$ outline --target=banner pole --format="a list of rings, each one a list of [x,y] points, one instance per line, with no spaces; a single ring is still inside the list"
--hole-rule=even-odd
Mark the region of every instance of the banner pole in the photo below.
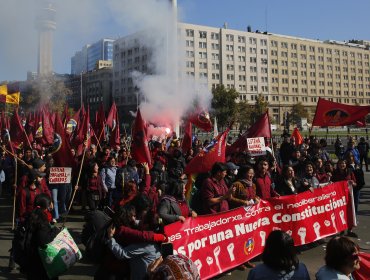
[[[351,183],[348,183],[349,190],[351,199],[351,202],[350,200],[352,210],[351,212],[353,220],[353,225],[356,226],[357,226],[357,220],[355,211],[354,196],[353,191],[353,187]]]
[[[17,169],[18,169],[17,158],[14,157],[15,163],[15,173],[13,189],[13,205],[12,222],[12,230],[16,229],[15,228],[15,214],[16,204],[17,186],[17,178],[18,174]]]
[[[79,172],[75,187],[74,188],[73,194],[69,205],[67,210],[67,214],[65,216],[63,220],[62,229],[64,226],[68,216],[73,203],[74,199],[75,196],[77,191],[77,187],[79,183],[80,178],[82,169],[85,156],[86,152],[86,147],[84,147],[84,151],[80,166]]]

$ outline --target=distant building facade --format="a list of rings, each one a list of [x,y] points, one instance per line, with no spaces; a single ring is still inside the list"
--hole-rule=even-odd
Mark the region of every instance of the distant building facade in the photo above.
[[[313,113],[319,97],[346,104],[370,105],[370,46],[369,41],[343,42],[329,40],[321,41],[268,33],[234,30],[226,28],[218,28],[182,23],[178,23],[178,29],[179,37],[183,42],[184,59],[179,77],[183,74],[192,76],[196,79],[206,79],[210,90],[219,84],[223,84],[227,89],[234,88],[239,92],[238,102],[246,102],[253,104],[260,93],[268,101],[271,114],[277,124],[281,124],[285,112],[290,110],[293,105],[300,102]],[[136,70],[145,73],[151,73],[149,66],[151,50],[141,45],[140,40],[146,33],[137,33],[116,40],[114,44],[113,69],[113,97],[119,107],[124,111],[135,110],[140,101],[140,97],[132,82],[131,73]]]
[[[90,45],[85,45],[81,51],[76,52],[74,56],[71,59],[71,75],[79,75],[83,72],[87,72],[96,69],[96,64],[99,60],[106,61],[113,61],[113,44],[114,40],[110,39],[102,39]]]

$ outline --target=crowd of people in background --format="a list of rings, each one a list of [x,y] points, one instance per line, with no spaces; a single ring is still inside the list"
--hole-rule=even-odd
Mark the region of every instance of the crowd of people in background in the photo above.
[[[6,148],[2,146],[1,155],[0,191],[12,193],[15,187],[17,198],[17,222],[22,223],[31,220],[34,230],[38,232],[35,242],[35,246],[49,242],[56,233],[49,225],[61,223],[67,213],[73,191],[77,189],[77,195],[71,210],[80,206],[83,212],[92,211],[109,207],[112,211],[112,225],[107,230],[107,242],[104,257],[96,272],[95,279],[147,279],[149,266],[161,256],[160,244],[167,241],[163,231],[164,226],[178,221],[183,222],[190,217],[195,218],[199,215],[217,213],[243,206],[249,206],[270,198],[301,193],[323,187],[329,183],[346,180],[353,186],[354,200],[357,213],[361,188],[365,185],[364,170],[368,171],[368,159],[369,145],[362,136],[358,144],[350,137],[346,148],[338,137],[335,143],[335,159],[328,153],[326,139],[305,138],[302,144],[296,146],[294,139],[285,135],[280,146],[275,142],[271,144],[273,152],[253,159],[247,152],[240,152],[228,155],[226,163],[216,162],[209,173],[198,174],[193,190],[191,204],[185,197],[186,176],[184,170],[186,166],[209,142],[195,139],[191,150],[185,154],[181,150],[181,140],[173,137],[167,142],[150,142],[152,161],[151,167],[146,163],[137,163],[131,156],[126,144],[115,148],[101,144],[101,148],[94,145],[87,147],[85,158],[76,155],[74,148],[76,166],[82,165],[82,173],[77,183],[78,169],[72,169],[72,182],[63,184],[49,184],[48,179],[50,168],[54,166],[52,155],[49,155],[37,144],[15,152],[18,160],[16,172],[14,157],[6,152]],[[295,279],[292,275],[300,275],[300,279],[309,279],[306,267],[299,263],[291,237],[283,232],[275,231],[267,239],[265,251],[262,256],[263,264],[256,267],[249,273],[248,279],[270,279],[268,275],[284,275],[288,278],[275,279]],[[359,248],[344,237],[335,237],[328,245],[325,260],[327,265],[318,272],[317,279],[330,279],[324,277],[337,273],[348,275],[352,272],[346,262],[357,262],[355,255]],[[37,259],[33,258],[32,268],[28,274],[28,279],[48,279],[46,273],[34,277]],[[338,262],[332,255],[340,253],[343,249],[343,262]],[[350,228],[346,234],[350,237],[358,237]],[[254,267],[254,263],[247,263],[238,268]],[[190,265],[191,274],[197,279],[195,268]],[[284,256],[276,252],[283,252],[288,255]],[[356,264],[350,263],[355,268]],[[227,144],[231,144],[231,138]]]

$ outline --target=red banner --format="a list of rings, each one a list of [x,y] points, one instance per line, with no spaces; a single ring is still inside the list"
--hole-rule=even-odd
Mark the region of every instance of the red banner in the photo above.
[[[293,195],[276,198],[267,201],[263,200],[258,204],[251,207],[241,207],[230,211],[212,215],[200,216],[194,219],[189,217],[184,223],[178,222],[165,227],[165,232],[173,246],[176,253],[183,254],[191,258],[198,268],[202,279],[208,279],[233,268],[261,254],[264,248],[266,239],[270,232],[277,229],[285,231],[293,237],[296,246],[307,244],[342,231],[353,225],[352,207],[347,182],[343,181],[331,184],[325,187],[317,189],[312,193],[308,191],[297,195]]]

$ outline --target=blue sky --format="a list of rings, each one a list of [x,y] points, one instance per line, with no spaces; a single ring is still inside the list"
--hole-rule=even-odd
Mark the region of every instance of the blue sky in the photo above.
[[[247,26],[251,26],[253,31],[257,30],[280,34],[323,40],[329,39],[338,40],[361,39],[370,40],[370,0],[312,0],[308,1],[292,0],[178,0],[178,5],[184,22],[217,27],[222,27],[225,21],[230,29],[246,30]],[[92,43],[102,38],[115,38],[126,35],[134,30],[135,26],[128,26],[126,19],[137,11],[146,8],[130,9],[127,3],[132,2],[138,5],[151,0],[58,0],[58,19],[54,40],[54,54],[53,58],[54,70],[59,73],[70,73],[70,58],[86,44]],[[0,0],[0,36],[1,40],[0,49],[0,82],[4,80],[25,80],[27,70],[36,71],[37,65],[37,34],[34,28],[34,13],[33,0]],[[159,15],[159,9],[149,11],[154,17]]]

